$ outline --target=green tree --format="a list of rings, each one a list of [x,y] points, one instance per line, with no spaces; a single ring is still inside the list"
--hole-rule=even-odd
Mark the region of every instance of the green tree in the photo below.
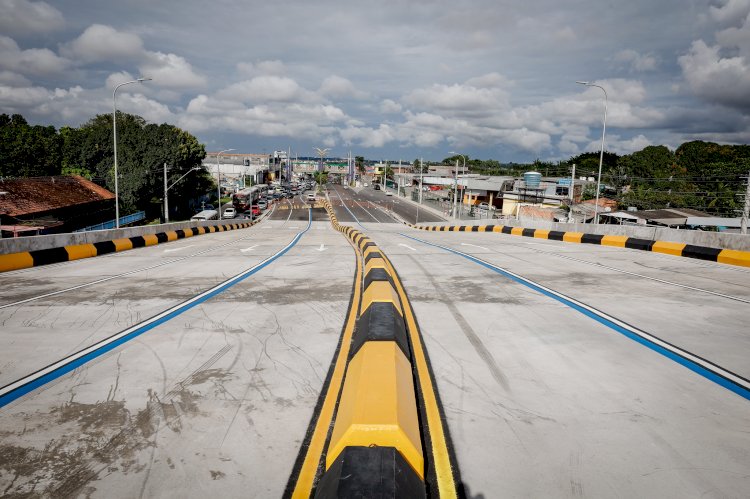
[[[61,174],[61,142],[56,130],[51,126],[29,125],[22,115],[16,114],[9,116],[4,114],[0,116],[0,176],[24,177],[57,175]]]

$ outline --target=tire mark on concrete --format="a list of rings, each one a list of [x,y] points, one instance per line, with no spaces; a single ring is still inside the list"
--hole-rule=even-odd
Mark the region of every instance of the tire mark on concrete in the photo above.
[[[501,371],[492,355],[476,333],[468,323],[450,297],[442,289],[438,283],[431,274],[421,263],[415,256],[407,255],[413,262],[423,273],[428,279],[441,303],[449,310],[459,327],[470,343],[478,355],[486,365],[496,382],[506,391],[510,391],[510,387],[506,377]]]

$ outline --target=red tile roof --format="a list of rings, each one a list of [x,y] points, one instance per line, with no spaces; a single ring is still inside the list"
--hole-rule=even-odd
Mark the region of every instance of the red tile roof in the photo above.
[[[0,213],[13,217],[36,214],[40,214],[69,206],[114,199],[114,194],[92,182],[76,175],[66,176],[38,177],[7,179],[0,179],[0,209]]]

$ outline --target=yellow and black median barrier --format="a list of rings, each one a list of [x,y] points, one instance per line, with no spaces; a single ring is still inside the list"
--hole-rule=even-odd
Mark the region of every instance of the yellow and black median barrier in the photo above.
[[[287,496],[324,498],[353,497],[456,497],[459,481],[432,375],[413,312],[398,276],[388,259],[372,240],[356,229],[339,224],[330,205],[325,205],[334,227],[345,235],[357,250],[357,272],[349,316],[341,342],[312,423],[287,489]]]
[[[606,235],[559,231],[495,225],[454,226],[450,225],[438,226],[429,226],[406,224],[413,228],[426,231],[465,232],[493,232],[521,236],[575,243],[590,244],[619,247],[642,250],[739,266],[750,267],[750,252],[693,245],[682,243],[650,240],[618,235]]]
[[[220,232],[250,227],[259,221],[255,220],[250,222],[195,227],[158,233],[86,244],[72,245],[46,249],[0,255],[0,272],[22,269],[98,256],[138,248],[151,246],[208,233]]]

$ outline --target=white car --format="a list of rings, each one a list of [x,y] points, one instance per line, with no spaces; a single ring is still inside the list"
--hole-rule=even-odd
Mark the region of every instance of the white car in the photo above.
[[[386,196],[393,196],[393,193],[390,191],[386,190],[385,193]]]
[[[227,219],[235,218],[236,214],[236,212],[235,208],[231,207],[225,209],[223,213],[223,217]]]
[[[307,196],[307,201],[312,202],[316,201],[316,195],[313,193],[308,193]]]

